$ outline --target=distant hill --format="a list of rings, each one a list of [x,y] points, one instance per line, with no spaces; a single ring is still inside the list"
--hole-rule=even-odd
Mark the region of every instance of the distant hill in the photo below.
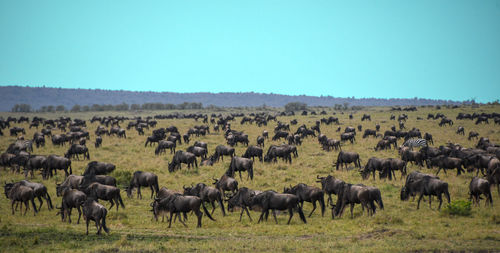
[[[121,103],[134,104],[154,103],[175,104],[180,104],[185,102],[194,103],[202,103],[203,106],[213,105],[223,107],[227,107],[248,106],[252,107],[265,105],[275,107],[281,107],[290,102],[298,102],[305,103],[310,106],[332,106],[347,103],[351,106],[409,106],[453,104],[458,104],[462,102],[458,101],[425,99],[391,99],[369,98],[343,98],[328,96],[304,96],[306,95],[295,96],[275,94],[268,94],[248,92],[234,93],[205,93],[207,92],[193,93],[153,92],[142,92],[118,90],[84,89],[73,89],[40,87],[0,86],[0,111],[10,111],[15,104],[28,104],[34,109],[38,109],[43,106],[54,105],[63,105],[68,109],[77,104],[81,105],[106,104],[116,105]]]

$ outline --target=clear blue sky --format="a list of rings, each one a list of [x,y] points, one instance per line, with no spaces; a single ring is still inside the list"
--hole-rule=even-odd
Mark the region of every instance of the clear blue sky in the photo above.
[[[465,100],[474,98],[481,103],[500,99],[500,0],[403,1],[399,0],[347,1],[297,1],[287,0],[219,1],[193,0],[171,1],[80,1],[0,0],[0,85],[18,85],[62,87],[187,92],[231,92],[248,91],[297,95],[329,95],[339,97],[414,97]]]

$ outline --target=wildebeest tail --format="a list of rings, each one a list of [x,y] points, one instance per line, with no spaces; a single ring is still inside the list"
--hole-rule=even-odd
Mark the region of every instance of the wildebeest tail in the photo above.
[[[299,214],[301,220],[305,223],[307,223],[306,218],[301,207],[300,206],[299,204],[297,207],[297,211]]]
[[[122,208],[125,208],[122,198],[120,192],[118,195],[118,199]]]
[[[202,206],[205,213],[205,216],[206,214],[208,218],[214,221],[216,221],[210,214],[206,207],[205,206],[203,202],[202,201]]]
[[[106,222],[107,210],[105,209],[103,209],[102,225],[102,227],[106,233],[109,233],[109,230],[107,226],[106,227]]]

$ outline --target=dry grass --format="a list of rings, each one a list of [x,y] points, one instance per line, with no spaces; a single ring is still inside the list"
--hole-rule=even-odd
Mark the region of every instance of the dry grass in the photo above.
[[[255,163],[255,180],[238,180],[241,186],[264,190],[271,189],[282,191],[284,186],[301,182],[311,185],[318,185],[315,181],[316,175],[332,174],[344,181],[372,185],[380,188],[386,209],[369,218],[356,206],[352,220],[347,213],[341,218],[332,220],[329,209],[323,218],[318,209],[305,225],[295,215],[290,226],[286,225],[287,215],[281,215],[277,226],[271,218],[268,222],[257,224],[258,213],[252,213],[253,223],[244,216],[242,223],[238,222],[239,212],[231,213],[224,218],[218,209],[214,214],[217,222],[203,218],[203,228],[196,230],[196,219],[190,215],[187,229],[177,222],[168,230],[167,224],[151,220],[149,189],[143,191],[144,199],[129,198],[122,192],[127,209],[117,211],[113,209],[108,213],[109,235],[95,236],[95,227],[91,227],[91,235],[85,236],[85,225],[63,223],[54,211],[48,211],[45,205],[36,217],[29,213],[25,216],[10,214],[10,203],[4,196],[0,200],[0,251],[24,250],[43,251],[100,251],[107,252],[130,251],[330,251],[420,251],[451,250],[455,251],[500,250],[500,199],[495,188],[493,195],[494,207],[474,207],[470,217],[451,217],[438,212],[435,204],[431,210],[427,203],[422,203],[420,210],[416,210],[416,202],[403,202],[399,200],[399,191],[404,181],[363,180],[356,170],[335,171],[331,166],[339,152],[326,152],[321,149],[315,138],[309,138],[298,148],[300,157],[290,165],[280,162],[273,164]],[[211,178],[222,175],[230,162],[228,158],[212,167],[203,167],[188,171],[184,165],[181,171],[170,174],[167,170],[167,163],[173,155],[155,156],[153,147],[144,147],[145,137],[137,135],[135,130],[127,131],[128,139],[104,136],[103,147],[97,150],[93,146],[93,133],[98,124],[87,124],[92,136],[89,145],[91,160],[115,163],[118,171],[148,171],[158,174],[160,185],[173,189],[182,189],[182,185],[201,182],[212,183]],[[476,143],[454,133],[459,125],[464,126],[467,134],[472,129],[496,143],[500,143],[500,127],[493,124],[476,126],[471,120],[454,120],[458,112],[498,112],[499,107],[484,106],[478,109],[465,108],[439,110],[455,122],[455,126],[439,128],[438,121],[416,120],[416,116],[426,118],[428,112],[437,113],[435,109],[421,108],[416,112],[410,112],[406,127],[419,127],[422,133],[429,132],[434,136],[435,147],[450,142],[459,143],[466,147],[472,147]],[[348,120],[348,114],[337,114],[343,127],[363,125],[363,129],[368,128],[374,129],[376,123],[380,123],[382,133],[397,122],[389,120],[390,112],[385,108],[373,107],[356,113],[353,120]],[[358,134],[356,144],[344,144],[342,150],[360,152],[362,165],[371,157],[398,157],[396,150],[374,152],[377,140],[373,137],[364,139]],[[473,175],[469,174],[458,177],[452,171],[446,175],[440,173],[441,178],[449,183],[452,200],[468,199],[468,183]],[[241,125],[238,119],[232,123],[233,129],[248,132],[252,145],[264,129],[272,133],[275,123],[260,128],[255,125]],[[190,127],[202,123],[189,119],[177,120],[160,120],[158,127],[177,126],[182,134]],[[55,193],[55,183],[63,181],[64,175],[59,174],[54,178],[44,182],[38,174],[33,181],[43,182],[48,187],[54,202],[60,205],[60,200]],[[214,151],[216,145],[224,143],[223,134],[212,134],[195,139],[208,142],[210,154]],[[68,147],[54,147],[49,140],[45,148],[35,149],[36,154],[63,154]],[[284,123],[296,117],[300,123],[310,126],[324,116],[278,117]],[[1,169],[0,176],[3,181],[20,180],[23,176]],[[322,132],[331,138],[339,138],[335,125],[322,125]],[[88,161],[73,161],[73,172],[80,175]],[[3,135],[0,139],[0,150],[4,150],[15,138]],[[370,113],[373,121],[363,122],[359,121],[363,113]],[[68,116],[89,119],[93,114],[64,114]],[[37,129],[28,129],[28,124],[20,124],[27,129],[26,137],[30,138]],[[434,171],[409,165],[409,171],[418,170],[430,173]],[[246,148],[239,145],[235,150],[239,156]],[[169,112],[140,112],[142,116]],[[305,203],[305,213],[311,210],[311,204]],[[60,115],[48,114],[43,116],[52,118]],[[183,144],[178,149],[186,149],[187,145]],[[125,116],[135,116],[131,112]],[[293,132],[298,126],[292,126]]]

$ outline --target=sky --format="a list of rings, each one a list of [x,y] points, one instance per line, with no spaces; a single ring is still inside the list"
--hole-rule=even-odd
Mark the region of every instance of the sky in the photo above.
[[[356,1],[255,0],[249,1],[186,0],[130,1],[125,0],[69,1],[65,0],[29,1],[0,0],[0,86],[12,85],[145,91],[196,92],[249,92],[363,98],[423,98],[461,100],[474,99],[480,103],[500,99],[500,0],[432,0],[412,1],[390,0]]]

